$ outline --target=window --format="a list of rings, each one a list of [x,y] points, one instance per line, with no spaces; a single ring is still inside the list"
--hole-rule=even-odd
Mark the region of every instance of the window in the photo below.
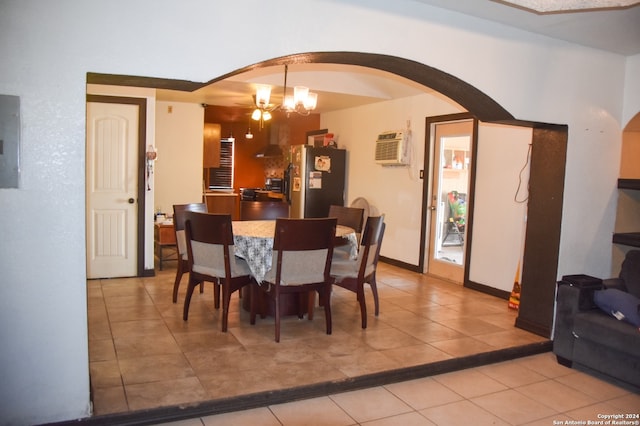
[[[220,140],[220,167],[216,168],[211,168],[205,169],[205,178],[208,178],[208,189],[233,189],[234,173],[234,139],[232,138]]]

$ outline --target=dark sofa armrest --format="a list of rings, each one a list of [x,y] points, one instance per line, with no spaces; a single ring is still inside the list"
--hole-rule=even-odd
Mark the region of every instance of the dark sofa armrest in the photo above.
[[[558,283],[553,344],[553,351],[557,356],[572,361],[574,341],[576,337],[574,334],[574,321],[575,315],[579,312],[591,310],[596,308],[593,299],[594,288],[581,288],[561,281]]]
[[[629,292],[628,291],[623,279],[619,278],[608,278],[610,279],[605,279],[603,280],[603,284],[606,289],[617,289],[622,291]]]

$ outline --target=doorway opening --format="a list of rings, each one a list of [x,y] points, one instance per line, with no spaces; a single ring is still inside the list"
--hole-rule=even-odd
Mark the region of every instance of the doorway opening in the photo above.
[[[433,164],[429,181],[424,184],[430,186],[430,198],[426,225],[429,231],[428,257],[425,261],[426,273],[458,283],[463,285],[465,273],[467,230],[469,226],[472,195],[471,190],[471,179],[474,155],[476,121],[464,114],[459,119],[451,116],[427,119],[427,140]]]

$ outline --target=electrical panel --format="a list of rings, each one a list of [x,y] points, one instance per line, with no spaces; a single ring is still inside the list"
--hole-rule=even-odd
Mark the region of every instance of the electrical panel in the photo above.
[[[0,188],[18,188],[19,174],[19,154],[20,138],[20,99],[18,96],[4,95],[0,95]]]

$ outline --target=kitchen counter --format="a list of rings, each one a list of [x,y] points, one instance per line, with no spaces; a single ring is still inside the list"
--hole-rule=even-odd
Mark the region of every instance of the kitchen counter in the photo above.
[[[205,192],[203,195],[203,201],[207,206],[208,213],[225,214],[230,214],[233,220],[239,220],[240,216],[240,210],[239,203],[240,199],[239,194],[230,192],[212,192]]]

